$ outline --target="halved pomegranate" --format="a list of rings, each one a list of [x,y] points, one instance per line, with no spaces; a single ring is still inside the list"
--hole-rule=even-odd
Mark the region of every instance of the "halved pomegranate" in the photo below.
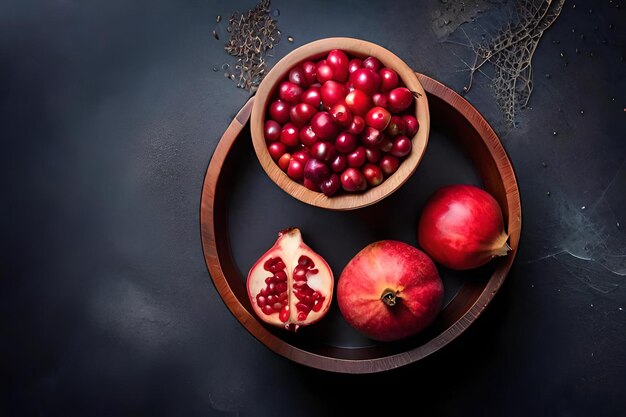
[[[253,309],[260,319],[269,324],[295,331],[300,327],[317,322],[328,312],[333,297],[334,279],[331,269],[324,259],[303,242],[300,230],[296,228],[290,228],[280,232],[275,243],[250,269],[247,280],[247,290]]]

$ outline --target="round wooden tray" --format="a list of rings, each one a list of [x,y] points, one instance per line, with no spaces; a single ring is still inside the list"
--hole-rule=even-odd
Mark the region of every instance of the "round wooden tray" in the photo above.
[[[473,106],[449,88],[426,76],[417,74],[427,94],[431,115],[431,136],[424,160],[411,179],[394,194],[372,206],[349,212],[333,212],[306,205],[285,194],[263,173],[254,154],[248,123],[254,98],[250,99],[237,115],[220,140],[207,169],[201,197],[200,219],[202,244],[206,263],[215,287],[231,312],[250,333],[271,350],[293,361],[313,368],[342,373],[376,373],[411,364],[444,347],[468,328],[488,305],[503,283],[516,255],[521,231],[521,202],[513,167],[495,132]],[[337,279],[343,267],[361,248],[377,239],[394,238],[416,246],[416,225],[420,209],[432,191],[443,185],[460,182],[474,183],[483,187],[495,197],[502,208],[512,250],[504,257],[495,259],[485,266],[471,271],[452,271],[438,266],[445,288],[444,308],[433,324],[419,335],[398,342],[380,343],[366,339],[348,326],[342,318],[334,301],[328,315],[314,325],[302,328],[295,333],[264,324],[253,312],[247,294],[245,280],[250,267],[275,241],[278,231],[289,226],[300,226],[305,241],[328,261]]]

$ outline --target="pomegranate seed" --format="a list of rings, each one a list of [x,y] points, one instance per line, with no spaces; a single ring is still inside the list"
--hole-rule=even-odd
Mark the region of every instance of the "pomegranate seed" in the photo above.
[[[318,299],[322,296],[321,295],[318,291],[315,291],[312,295],[312,296],[314,299]]]
[[[283,261],[279,258],[276,258],[275,262],[270,266],[269,271],[273,273],[275,273],[281,270],[283,270],[285,269],[285,265]]]
[[[283,302],[287,299],[288,295],[288,293],[286,292],[281,292],[278,296],[279,301]]]
[[[273,304],[275,301],[275,296],[271,294],[270,294],[268,295],[267,296],[267,302],[268,306],[269,304]]]
[[[298,315],[298,320],[302,321],[306,319],[307,315],[307,314],[303,312],[299,312]]]
[[[273,308],[269,305],[266,305],[262,307],[262,311],[267,315],[270,315],[274,313],[274,312]]]
[[[273,283],[271,282],[275,282],[273,275],[272,277],[269,277],[265,279],[265,283],[268,284]]]
[[[299,257],[298,263],[299,265],[306,266],[314,266],[314,264],[312,260],[308,257],[304,255],[303,255]]]
[[[300,268],[296,268],[294,272],[294,279],[297,281],[301,281],[306,280],[306,269]]]
[[[286,322],[288,320],[289,316],[289,306],[287,305],[285,305],[282,309],[279,314],[279,318],[282,322]]]
[[[323,302],[322,304],[323,297],[322,299],[316,300],[315,301],[313,305],[313,311],[315,312],[319,312],[321,309]]]
[[[275,287],[276,292],[281,293],[285,293],[283,292],[287,291],[287,283],[285,282],[279,282],[281,283],[277,283]]]
[[[302,311],[306,313],[310,312],[311,308],[311,306],[302,302],[300,302],[296,304],[296,307],[298,311]]]
[[[269,271],[272,266],[273,266],[275,262],[274,258],[269,258],[264,264],[264,269],[268,271]]]
[[[264,296],[258,295],[257,296],[257,304],[261,307],[265,306],[266,304],[266,300]]]
[[[259,293],[260,295],[264,296],[268,296],[269,293],[267,289],[266,288],[262,288]]]
[[[276,312],[280,312],[283,306],[280,302],[276,302],[275,304],[274,302],[273,308]]]
[[[277,271],[274,275],[276,282],[283,282],[287,281],[287,275],[285,271],[283,270],[279,271]]]
[[[275,286],[276,285],[272,282],[273,283],[269,283],[268,287],[269,291],[274,292]]]

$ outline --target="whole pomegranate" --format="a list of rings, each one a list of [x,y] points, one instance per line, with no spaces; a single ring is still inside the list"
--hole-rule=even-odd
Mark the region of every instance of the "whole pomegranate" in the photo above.
[[[393,240],[383,240],[368,245],[352,258],[341,273],[337,288],[337,299],[339,308],[346,321],[358,331],[372,339],[380,341],[393,341],[405,338],[416,334],[431,324],[441,310],[444,292],[444,287],[434,263],[425,253],[408,244]]]
[[[334,282],[332,271],[324,259],[303,242],[300,230],[296,228],[290,228],[280,232],[274,245],[260,257],[250,270],[247,279],[248,295],[254,311],[260,319],[269,324],[295,331],[301,326],[309,325],[318,321],[327,313],[332,301]]]
[[[495,257],[506,255],[510,248],[507,242],[508,236],[504,229],[503,216],[500,206],[493,196],[481,188],[471,185],[455,184],[440,188],[432,195],[426,203],[421,214],[418,225],[418,241],[421,248],[437,262],[446,267],[457,270],[464,270],[476,268],[485,264]]]

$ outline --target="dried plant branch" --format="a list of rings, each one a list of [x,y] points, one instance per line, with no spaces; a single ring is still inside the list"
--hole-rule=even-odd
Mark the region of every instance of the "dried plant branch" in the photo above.
[[[500,30],[499,34],[490,40],[480,44],[475,44],[465,31],[461,28],[474,54],[474,63],[470,65],[463,61],[470,71],[470,79],[465,91],[470,91],[477,71],[482,73],[481,68],[488,63],[493,66],[495,74],[491,81],[495,94],[496,99],[502,110],[507,121],[514,125],[516,110],[527,106],[532,92],[533,86],[532,58],[543,33],[552,25],[559,15],[565,0],[544,0],[539,4],[532,0],[523,0],[518,5],[515,11],[515,16],[511,16],[504,28]]]

